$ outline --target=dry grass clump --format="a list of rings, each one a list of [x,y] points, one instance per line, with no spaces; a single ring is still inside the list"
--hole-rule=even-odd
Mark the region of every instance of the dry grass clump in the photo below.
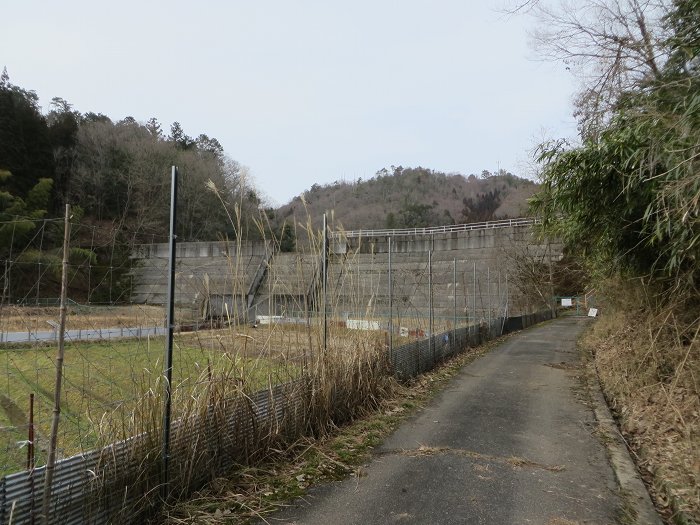
[[[385,385],[380,398],[375,391],[371,400],[374,408],[366,404],[355,408],[352,422],[341,425],[338,417],[335,424],[326,423],[324,432],[314,437],[301,437],[268,447],[264,455],[254,464],[239,464],[194,493],[191,498],[178,501],[165,508],[161,516],[162,522],[169,525],[239,523],[257,522],[305,493],[310,486],[327,481],[343,479],[349,475],[362,477],[364,465],[375,447],[404,420],[422,406],[467,364],[496,346],[499,341],[492,341],[475,350],[460,354],[441,364],[435,369],[412,380],[407,386],[382,378],[380,382]],[[329,397],[322,397],[325,403]]]
[[[682,515],[700,522],[700,343],[697,336],[700,326],[697,304],[693,300],[651,305],[652,292],[647,288],[637,283],[607,283],[606,288],[608,298],[602,309],[603,314],[584,339],[584,344],[595,356],[596,367],[607,398],[620,421],[623,433],[635,455],[641,472],[650,483],[657,504],[667,517],[681,523]]]
[[[311,316],[310,304],[318,311],[325,302],[318,285],[311,296],[299,301],[292,309],[308,312],[306,318],[287,338],[275,335],[284,328],[276,324],[262,325],[252,333],[243,333],[240,324],[245,320],[232,313],[227,333],[216,333],[216,340],[207,340],[202,333],[191,336],[201,345],[218,347],[227,366],[205,366],[196,380],[187,379],[187,389],[173,383],[173,418],[170,469],[169,502],[185,497],[211,479],[237,466],[244,470],[257,465],[276,451],[285,450],[303,436],[324,436],[332,429],[378,407],[395,385],[384,340],[373,332],[347,329],[329,324],[326,332],[320,315]],[[127,457],[106,453],[95,478],[100,480],[95,492],[102,508],[113,508],[118,512],[115,521],[142,519],[158,509],[162,502],[160,456],[162,428],[163,386],[160,378],[144,395],[131,417],[123,421],[123,429],[114,429],[114,421],[104,429],[104,443],[113,442],[114,434],[138,436],[128,442]],[[305,256],[313,262],[313,274],[319,274],[321,263],[321,239],[311,232]],[[143,495],[137,505],[119,505],[118,499],[126,492]],[[231,274],[237,272],[235,256],[231,260]],[[261,383],[260,376],[266,372],[268,376]],[[299,282],[306,279],[304,275],[298,275]]]
[[[355,349],[348,349],[342,344],[335,345],[332,340],[327,352],[315,356],[305,380],[306,425],[312,434],[325,431],[328,427],[353,419],[360,412],[376,408],[392,387],[393,381],[388,359],[388,352],[370,336],[371,332],[359,332],[355,338]]]
[[[267,390],[255,390],[250,383],[240,379],[254,374],[254,363],[249,360],[232,360],[229,368],[214,374],[209,368],[197,381],[197,389],[174,390],[173,406],[179,408],[172,432],[170,486],[170,500],[181,499],[199,488],[212,477],[239,466],[244,477],[263,461],[281,450],[286,450],[304,436],[323,436],[339,425],[379,407],[396,385],[389,368],[385,349],[370,332],[357,332],[353,351],[330,340],[326,353],[317,348],[284,379],[279,371],[268,378]],[[162,404],[161,385],[155,385],[145,396],[130,420],[123,422],[129,433],[140,436],[132,441],[126,460],[106,450],[96,478],[100,482],[94,489],[101,508],[114,508],[119,513],[114,519],[128,521],[132,515],[141,519],[159,508],[161,499],[160,446]],[[116,500],[126,491],[144,495],[136,506],[121,507]],[[107,429],[105,442],[115,429]],[[261,413],[260,401],[269,408]]]
[[[67,330],[81,329],[143,327],[163,326],[166,321],[163,306],[141,305],[101,305],[93,306],[81,305],[69,307],[67,322]],[[4,305],[0,313],[0,328],[5,332],[49,331],[53,328],[48,321],[58,322],[58,307]]]

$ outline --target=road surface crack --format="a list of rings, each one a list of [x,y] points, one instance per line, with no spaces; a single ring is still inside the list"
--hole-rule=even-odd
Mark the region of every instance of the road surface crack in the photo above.
[[[551,472],[561,472],[567,469],[562,465],[549,465],[537,462],[518,456],[499,456],[483,454],[473,451],[443,446],[435,446],[421,445],[417,448],[413,449],[400,449],[388,450],[382,455],[399,455],[409,457],[420,457],[442,455],[451,455],[507,465],[513,468],[529,468],[545,470]]]

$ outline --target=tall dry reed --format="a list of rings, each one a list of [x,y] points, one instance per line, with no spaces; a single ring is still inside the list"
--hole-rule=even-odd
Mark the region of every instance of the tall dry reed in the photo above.
[[[305,240],[289,258],[294,261],[294,272],[285,271],[284,280],[277,279],[275,273],[282,270],[272,265],[268,266],[262,292],[268,296],[268,314],[281,296],[285,298],[285,308],[297,312],[294,325],[285,324],[286,319],[274,319],[252,331],[245,327],[253,322],[246,303],[233,299],[233,309],[226,309],[224,327],[206,336],[199,334],[191,339],[193,344],[207,345],[209,359],[198,376],[173,385],[173,416],[169,493],[172,499],[184,497],[214,477],[238,465],[252,464],[264,458],[268,453],[305,435],[319,435],[377,405],[394,384],[384,336],[370,331],[348,330],[330,316],[325,347],[323,305],[332,313],[342,307],[357,312],[362,310],[368,320],[374,316],[372,305],[347,304],[349,298],[361,296],[342,293],[343,285],[329,286],[325,299],[319,281],[322,269],[322,232],[315,231],[309,217],[294,226]],[[108,511],[114,521],[131,521],[152,515],[161,506],[161,450],[163,392],[162,377],[145,377],[140,400],[130,413],[120,411],[118,417],[106,417],[100,428],[105,446],[120,435],[124,442],[104,448],[98,470],[94,472],[93,495],[88,506],[91,514]],[[238,250],[229,255],[227,283],[231,297],[247,299],[250,272],[242,255],[241,240],[236,240]],[[271,229],[263,217],[258,223],[263,241],[278,253],[281,241],[270,234]],[[240,216],[236,213],[230,218],[240,227]]]

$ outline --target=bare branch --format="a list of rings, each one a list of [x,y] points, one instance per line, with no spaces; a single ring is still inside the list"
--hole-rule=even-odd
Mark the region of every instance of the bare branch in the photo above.
[[[567,0],[562,0],[554,4],[543,0],[534,0],[518,5],[515,11],[529,13],[537,19],[539,28],[531,34],[531,42],[534,48],[544,60],[563,61],[581,83],[581,91],[578,97],[576,115],[579,119],[581,133],[586,134],[595,133],[607,120],[621,93],[658,78],[662,66],[668,58],[661,43],[665,35],[662,20],[672,7],[672,0],[588,0],[584,2]]]

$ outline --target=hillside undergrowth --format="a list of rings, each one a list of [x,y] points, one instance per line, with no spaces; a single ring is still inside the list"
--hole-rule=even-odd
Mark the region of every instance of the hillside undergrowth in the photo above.
[[[607,282],[608,292],[601,317],[583,339],[584,347],[594,355],[596,367],[606,397],[618,420],[622,433],[630,448],[659,510],[669,523],[700,523],[700,353],[698,309],[688,302],[652,307],[647,300],[650,290],[636,282]]]

